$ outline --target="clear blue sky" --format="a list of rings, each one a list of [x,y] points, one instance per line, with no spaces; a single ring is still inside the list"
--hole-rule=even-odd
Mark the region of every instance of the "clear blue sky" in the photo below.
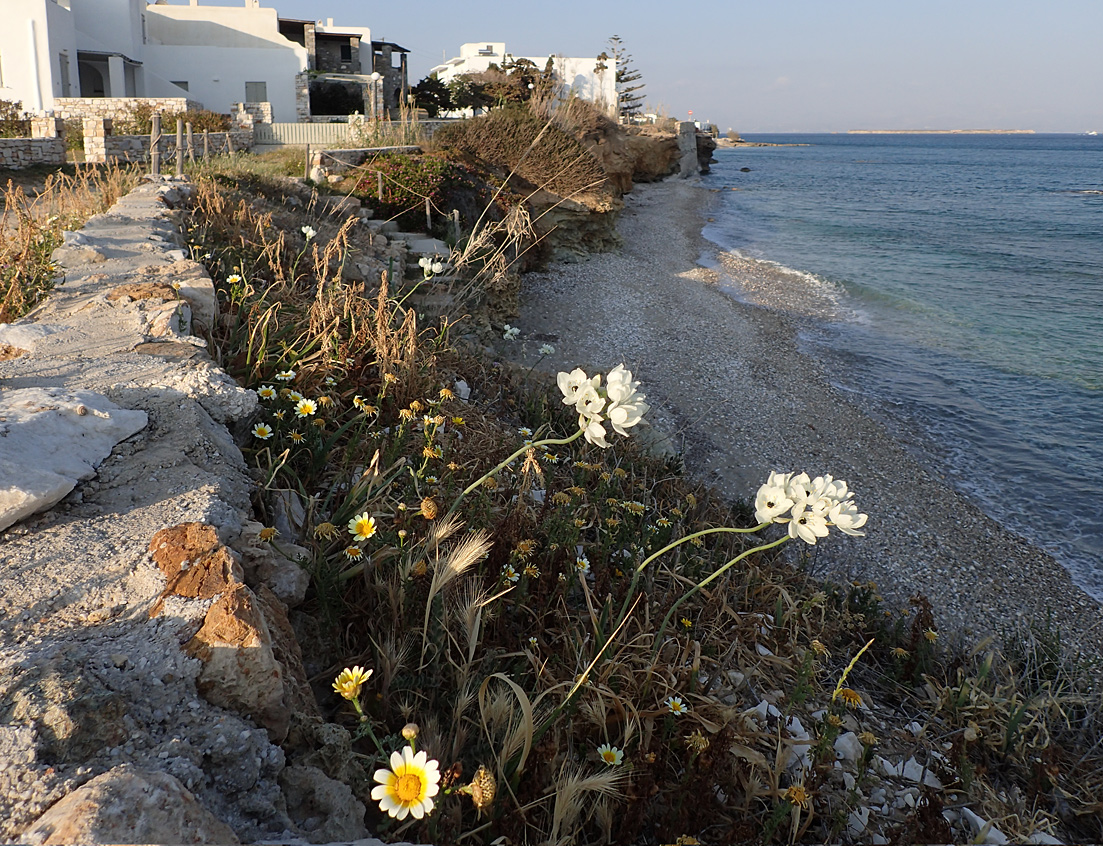
[[[286,16],[370,26],[373,35],[408,47],[411,83],[417,81],[445,56],[455,56],[461,42],[504,41],[513,55],[592,56],[607,48],[608,36],[619,34],[642,76],[649,105],[672,116],[706,120],[741,132],[836,131],[864,128],[994,128],[1062,132],[1103,131],[1103,0],[924,0],[757,0],[751,4],[719,0],[712,3],[576,0],[545,3],[479,0],[367,3],[362,0],[260,0]]]

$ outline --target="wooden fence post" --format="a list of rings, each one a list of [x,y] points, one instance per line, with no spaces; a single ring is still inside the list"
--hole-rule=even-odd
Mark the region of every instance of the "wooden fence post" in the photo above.
[[[193,137],[193,128],[192,124],[189,120],[186,124],[187,150],[189,163],[194,163],[195,159]]]
[[[226,146],[228,154],[232,154],[235,152],[231,132],[227,130],[226,135]]]
[[[426,196],[425,201],[426,231],[428,235],[431,231],[432,222],[431,217],[431,207],[430,198]]]
[[[203,131],[203,155],[204,159],[209,158],[210,154],[209,134],[209,130],[205,128]]]
[[[310,174],[310,162],[311,158],[310,153],[310,145],[308,142],[305,146],[304,171],[304,179],[308,179]]]
[[[377,171],[377,193],[378,199],[381,203],[383,200],[383,187],[383,175],[381,171]]]
[[[152,175],[160,175],[160,152],[161,130],[161,120],[159,112],[152,115],[151,123],[150,144],[150,171]]]
[[[178,117],[176,124],[176,177],[183,177],[183,126],[184,122],[182,118]]]

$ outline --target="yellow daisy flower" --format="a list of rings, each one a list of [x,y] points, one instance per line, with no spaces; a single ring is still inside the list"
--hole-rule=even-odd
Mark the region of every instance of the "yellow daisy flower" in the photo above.
[[[373,672],[372,670],[365,670],[358,665],[351,668],[345,668],[338,676],[333,685],[334,690],[341,696],[350,701],[355,700],[359,695],[362,686],[369,679]]]
[[[614,766],[622,764],[624,759],[624,751],[607,743],[600,745],[597,750],[599,756],[603,762],[610,766]]]
[[[407,746],[400,752],[392,752],[390,759],[390,769],[377,769],[373,777],[378,784],[372,789],[371,798],[379,803],[380,810],[399,820],[411,815],[418,820],[433,811],[435,803],[432,797],[438,795],[440,778],[439,763],[435,760],[430,760],[424,750],[414,753],[413,747]]]
[[[365,512],[349,520],[348,525],[348,532],[353,535],[356,540],[362,541],[371,538],[377,531],[376,523],[373,516]]]

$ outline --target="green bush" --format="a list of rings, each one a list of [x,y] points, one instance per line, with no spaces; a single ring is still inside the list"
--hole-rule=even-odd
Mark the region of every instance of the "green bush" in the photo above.
[[[192,123],[193,133],[201,133],[205,130],[212,132],[224,132],[230,129],[231,122],[229,116],[205,110],[190,110],[183,112],[161,112],[162,133],[168,135],[175,133],[176,120],[179,118]],[[149,103],[142,102],[135,107],[127,118],[114,121],[113,135],[149,135],[152,128],[152,118],[156,111]]]
[[[355,190],[365,204],[373,209],[377,219],[394,219],[402,228],[417,231],[424,228],[425,212],[425,197],[430,198],[435,234],[443,235],[446,229],[446,214],[457,205],[454,197],[458,194],[469,194],[476,189],[465,169],[456,163],[435,155],[414,156],[398,153],[381,155],[367,163]],[[383,198],[379,200],[377,171],[383,174]]]
[[[21,101],[0,100],[0,138],[12,138],[29,137],[31,129],[29,116],[24,113]]]

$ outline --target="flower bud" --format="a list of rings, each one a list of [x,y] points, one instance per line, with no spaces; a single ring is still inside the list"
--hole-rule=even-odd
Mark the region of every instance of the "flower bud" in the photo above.
[[[410,741],[414,740],[418,736],[419,728],[416,723],[407,723],[401,731],[402,736],[405,740]]]

